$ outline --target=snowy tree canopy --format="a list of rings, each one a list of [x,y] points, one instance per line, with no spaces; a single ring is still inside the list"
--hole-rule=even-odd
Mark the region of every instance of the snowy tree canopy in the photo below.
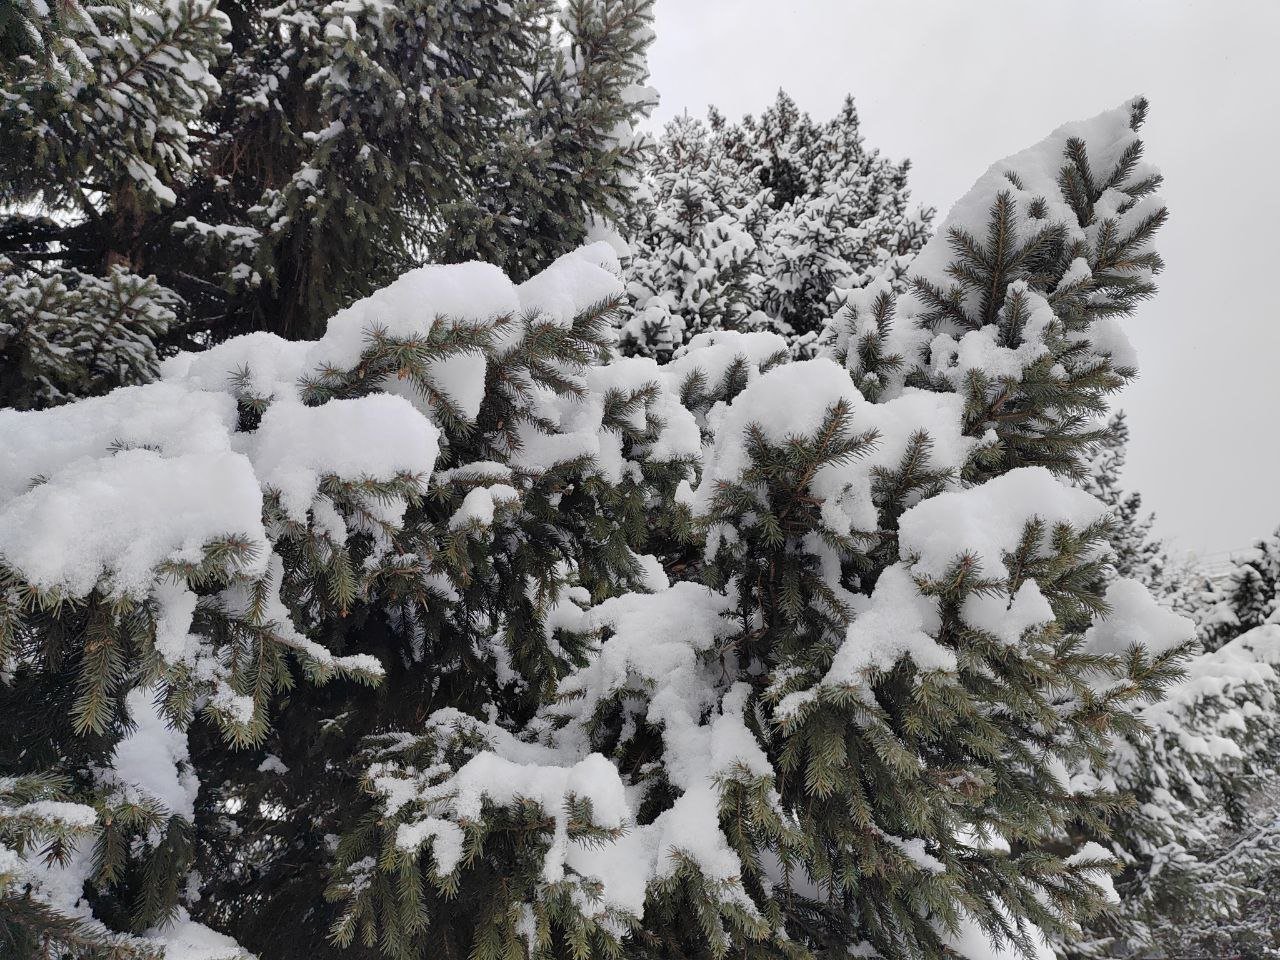
[[[219,929],[263,957],[376,954],[724,956],[748,947],[763,956],[938,956],[979,943],[1034,953],[1072,932],[1111,898],[1112,853],[1098,844],[1120,801],[1094,772],[1178,673],[1192,630],[1132,580],[1108,581],[1108,508],[1073,484],[1096,437],[1092,420],[1135,369],[1118,321],[1154,289],[1159,174],[1141,157],[1145,101],[1134,100],[995,165],[958,204],[902,280],[853,290],[822,336],[820,356],[796,362],[774,333],[706,332],[668,364],[616,355],[613,316],[625,298],[618,260],[605,243],[570,252],[520,284],[482,262],[418,268],[331,316],[314,341],[257,332],[163,361],[160,380],[44,411],[1,411],[0,666],[16,691],[62,690],[57,722],[22,734],[28,749],[0,793],[0,898],[35,906],[23,929],[61,925],[186,960],[184,937],[234,951]],[[47,837],[66,847],[65,863],[48,865],[35,852]],[[139,891],[131,908],[112,891]]]
[[[668,356],[704,330],[772,330],[787,336],[794,353],[812,355],[816,335],[849,291],[882,277],[899,288],[911,259],[927,237],[932,210],[910,208],[906,181],[909,164],[891,162],[864,144],[857,112],[850,97],[835,117],[817,124],[783,92],[761,116],[730,124],[713,110],[707,123],[684,116],[672,121],[661,136],[639,186],[637,203],[626,225],[632,256],[627,290],[634,304],[623,324],[622,348],[645,355]]]
[[[634,128],[656,101],[646,81],[652,0],[517,0],[511,3],[435,0],[337,2],[292,0],[277,5],[168,0],[82,5],[72,0],[6,0],[0,12],[0,297],[0,404],[22,408],[44,407],[154,378],[158,356],[262,329],[295,338],[318,336],[330,315],[422,262],[490,261],[522,280],[626,213],[644,147]]]

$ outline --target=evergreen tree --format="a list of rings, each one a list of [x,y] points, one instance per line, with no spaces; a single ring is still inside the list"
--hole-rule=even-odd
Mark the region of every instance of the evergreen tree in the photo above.
[[[1272,620],[1280,609],[1280,528],[1270,535],[1257,541],[1252,548],[1232,557],[1230,570],[1214,583],[1211,594],[1204,600],[1206,606],[1203,642],[1208,649],[1216,649],[1233,638]]]
[[[1141,493],[1123,490],[1121,483],[1130,431],[1124,414],[1121,410],[1111,417],[1103,436],[1091,452],[1088,472],[1081,482],[1081,486],[1108,506],[1113,518],[1113,533],[1109,539],[1113,553],[1111,565],[1117,576],[1139,580],[1155,595],[1168,602],[1177,591],[1174,566],[1163,543],[1153,532],[1155,514],[1143,512]]]
[[[1198,956],[1277,957],[1277,906],[1266,890],[1280,866],[1280,810],[1272,800],[1280,774],[1274,718],[1280,633],[1234,634],[1240,620],[1220,607],[1203,627],[1206,592],[1211,606],[1218,601],[1195,567],[1176,567],[1152,531],[1154,515],[1143,513],[1140,494],[1123,491],[1120,482],[1129,430],[1122,414],[1117,413],[1093,451],[1081,485],[1109,507],[1113,522],[1108,577],[1137,579],[1164,604],[1197,620],[1197,634],[1209,649],[1189,662],[1187,678],[1172,687],[1164,700],[1141,713],[1147,729],[1138,735],[1115,736],[1107,763],[1086,776],[1132,793],[1136,802],[1118,815],[1112,825],[1112,850],[1125,867],[1115,882],[1121,897],[1120,909],[1096,917],[1083,940],[1062,943],[1061,950],[1071,956],[1107,957],[1185,954],[1192,943]],[[1248,630],[1261,624],[1247,587],[1238,591],[1243,606],[1256,612]],[[1248,586],[1260,571],[1252,565],[1233,582]],[[1250,556],[1255,565],[1264,552]]]
[[[447,0],[336,5],[309,0],[272,5],[204,0],[150,0],[114,6],[57,5],[59,15],[38,20],[24,2],[4,7],[0,36],[22,35],[26,51],[0,65],[0,294],[0,357],[10,403],[44,405],[152,377],[157,347],[201,345],[256,328],[313,337],[331,313],[419,262],[488,259],[523,278],[582,241],[593,224],[623,215],[643,145],[628,131],[653,103],[644,81],[651,0],[522,0],[508,5]],[[96,365],[76,358],[85,339],[103,343]],[[98,332],[81,331],[86,313],[115,318]]]
[[[143,222],[175,199],[171,184],[192,171],[196,125],[219,92],[212,71],[228,29],[227,18],[207,0],[184,0],[152,7],[130,4],[83,7],[59,4],[54,37],[33,28],[33,49],[0,65],[0,311],[0,402],[20,407],[42,406],[155,376],[156,341],[171,328],[181,297],[138,271],[137,243]]]
[[[61,778],[78,802],[100,804],[103,791],[145,796],[181,774],[131,762],[130,721],[155,698],[165,719],[186,728],[197,711],[209,722],[168,744],[163,723],[142,724],[152,745],[202,782],[198,804],[172,792],[115,852],[110,870],[97,862],[104,841],[71,852],[68,869],[94,892],[87,901],[37,860],[21,837],[3,847],[21,866],[16,897],[35,904],[13,938],[24,943],[82,928],[94,948],[175,949],[194,909],[266,956],[301,956],[327,950],[324,896],[335,851],[326,838],[349,826],[358,779],[331,780],[363,738],[442,706],[499,709],[514,721],[525,718],[584,647],[580,605],[650,581],[654,565],[629,549],[647,533],[643,507],[659,494],[669,500],[700,442],[692,417],[655,385],[653,361],[632,360],[601,368],[619,290],[605,246],[565,258],[518,289],[493,268],[477,265],[419,270],[334,317],[320,342],[295,344],[261,332],[167,362],[162,381],[42,413],[5,413],[0,426],[17,465],[5,491],[3,653],[8,676],[4,714],[49,698],[50,720],[15,737],[3,764],[21,777]],[[49,512],[94,515],[88,537],[61,541],[47,522]],[[444,942],[469,938],[478,918],[459,904]],[[96,458],[89,488],[63,470],[84,457]],[[312,687],[338,676],[380,685],[366,697],[339,683]],[[633,450],[653,452],[640,475],[623,466]],[[231,432],[254,447],[248,455],[230,451]],[[25,494],[33,468],[51,479]],[[31,520],[43,529],[33,540],[22,533]],[[45,562],[45,574],[18,578]]]
[[[714,108],[707,124],[684,116],[672,122],[658,142],[628,234],[634,256],[631,291],[636,308],[624,326],[623,345],[630,352],[666,356],[705,329],[771,329],[787,335],[797,353],[812,355],[815,337],[847,291],[883,274],[901,290],[907,266],[928,235],[931,211],[910,210],[906,180],[909,163],[894,164],[865,147],[851,98],[833,119],[818,125],[783,92],[761,116],[730,125]]]
[[[634,252],[628,293],[638,308],[623,331],[624,342],[646,345],[646,351],[668,359],[675,349],[702,330],[746,330],[771,326],[768,319],[756,309],[764,282],[756,238],[761,232],[767,193],[762,190],[753,195],[745,193],[736,169],[717,148],[704,125],[684,116],[670,123],[644,186],[646,199],[638,213],[646,243]]]
[[[607,245],[570,253],[519,285],[481,263],[418,269],[333,315],[313,342],[257,332],[165,360],[160,381],[44,411],[0,411],[0,442],[13,456],[0,467],[0,717],[14,734],[0,810],[0,895],[35,904],[5,936],[57,940],[78,921],[104,950],[116,940],[177,956],[183,939],[223,930],[262,956],[683,957],[938,957],[990,941],[1036,951],[1045,936],[1068,937],[1105,902],[1112,856],[1094,842],[1127,801],[1109,785],[1071,778],[1106,761],[1113,737],[1141,730],[1140,709],[1176,677],[1190,629],[1130,579],[1106,583],[1107,506],[1076,487],[1108,398],[1135,372],[1117,321],[1152,292],[1160,261],[1150,241],[1166,215],[1137,133],[1147,106],[1141,99],[1055,134],[985,174],[917,258],[897,296],[886,277],[853,292],[825,335],[823,357],[790,362],[785,340],[768,332],[704,332],[668,364],[613,355],[611,317],[624,292]],[[42,802],[133,806],[135,818],[100,814],[93,848],[77,845],[64,868],[41,864],[28,837],[64,830],[71,810],[39,806],[40,824],[10,824]],[[28,723],[30,704],[47,704],[47,722]]]
[[[1275,799],[1280,782],[1280,733],[1274,708],[1280,689],[1280,627],[1265,625],[1190,660],[1186,679],[1171,687],[1165,700],[1142,711],[1147,736],[1118,738],[1100,779],[1133,795],[1136,802],[1114,823],[1113,851],[1124,867],[1115,884],[1121,894],[1120,910],[1096,917],[1083,940],[1061,945],[1066,955],[1087,957],[1200,955],[1212,957],[1280,957],[1280,915],[1270,885],[1280,869],[1280,807]]]
[[[847,98],[836,117],[811,132],[809,122],[773,123],[773,115],[795,111],[781,92],[777,104],[763,115],[760,127],[767,181],[789,185],[793,166],[803,171],[803,189],[797,193],[793,188],[774,193],[775,204],[781,201],[776,219],[770,224],[767,246],[772,258],[767,273],[771,282],[764,309],[800,338],[815,335],[842,300],[843,290],[864,286],[872,276],[885,275],[899,290],[912,257],[928,236],[933,211],[910,208],[907,181],[909,161],[895,165],[865,147],[853,98]],[[790,131],[790,136],[781,135],[780,127]]]

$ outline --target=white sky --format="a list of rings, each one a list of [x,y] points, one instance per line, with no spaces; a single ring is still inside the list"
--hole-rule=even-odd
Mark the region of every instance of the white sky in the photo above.
[[[759,112],[782,86],[817,119],[832,116],[847,91],[855,95],[868,144],[895,158],[911,158],[913,195],[943,213],[991,163],[1037,141],[1062,122],[1090,117],[1140,92],[1152,101],[1146,126],[1147,156],[1162,169],[1171,219],[1157,242],[1167,263],[1160,294],[1127,323],[1139,354],[1142,376],[1119,400],[1130,415],[1132,438],[1126,480],[1158,514],[1161,534],[1210,561],[1280,524],[1280,319],[1274,285],[1280,280],[1280,248],[1274,226],[1280,211],[1277,160],[1280,150],[1280,3],[1273,0],[835,0],[658,0],[650,82],[660,91],[659,124],[686,110],[699,116],[713,103],[730,117]]]

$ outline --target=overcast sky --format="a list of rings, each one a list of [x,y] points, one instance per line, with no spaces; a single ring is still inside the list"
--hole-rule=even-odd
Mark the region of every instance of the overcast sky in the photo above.
[[[1280,281],[1279,192],[1280,3],[1273,0],[972,0],[802,0],[657,0],[657,40],[650,52],[651,82],[660,92],[659,124],[686,110],[699,116],[713,103],[729,116],[759,112],[782,86],[817,119],[832,116],[847,91],[856,97],[867,142],[892,158],[911,158],[913,195],[943,213],[991,163],[1037,141],[1063,122],[1092,116],[1142,92],[1153,102],[1144,132],[1149,156],[1167,177],[1163,194],[1172,215],[1157,244],[1168,264],[1158,296],[1127,324],[1141,362],[1141,379],[1121,397],[1133,431],[1126,479],[1159,514],[1158,529],[1178,546],[1212,561],[1280,524],[1280,312],[1274,290]]]

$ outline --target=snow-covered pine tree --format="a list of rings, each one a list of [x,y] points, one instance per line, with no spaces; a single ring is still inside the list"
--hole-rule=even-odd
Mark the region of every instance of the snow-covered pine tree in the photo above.
[[[864,286],[872,277],[885,276],[899,291],[912,257],[928,237],[933,211],[910,207],[907,178],[911,162],[893,163],[865,146],[854,101],[848,96],[836,116],[810,133],[807,123],[771,123],[772,115],[795,111],[781,91],[777,103],[763,114],[760,130],[763,140],[755,149],[767,151],[763,159],[769,183],[788,183],[791,177],[780,170],[799,165],[804,175],[802,192],[774,194],[775,203],[783,201],[770,224],[765,246],[771,259],[766,272],[769,283],[764,309],[805,343],[820,331],[847,289]],[[777,126],[792,130],[792,136],[772,136]],[[781,151],[770,140],[788,144]]]
[[[1280,701],[1280,626],[1267,624],[1189,660],[1186,678],[1171,686],[1164,700],[1145,708],[1140,715],[1150,733],[1140,738],[1116,737],[1111,758],[1097,779],[1134,796],[1135,803],[1114,821],[1111,847],[1123,867],[1115,882],[1122,899],[1118,910],[1096,917],[1082,940],[1059,944],[1067,956],[1099,957],[1136,956],[1280,957],[1280,909],[1272,886],[1280,871],[1280,727],[1275,709]]]
[[[188,918],[188,907],[272,958],[328,952],[324,899],[337,832],[352,828],[359,781],[334,777],[364,737],[441,708],[490,709],[513,724],[525,721],[584,649],[583,604],[652,582],[656,564],[629,549],[647,536],[646,504],[670,498],[698,450],[699,430],[676,396],[662,392],[653,361],[628,359],[601,368],[621,287],[610,248],[598,244],[515,287],[495,268],[475,264],[419,270],[335,316],[320,341],[294,343],[261,332],[167,361],[161,381],[41,413],[0,412],[7,460],[0,537],[5,592],[0,621],[6,720],[47,703],[47,722],[25,726],[3,753],[18,824],[2,835],[7,896],[22,907],[12,941],[76,933],[97,949],[110,945],[142,955],[209,934]],[[64,865],[44,866],[36,854],[67,817],[77,813],[81,836]],[[439,935],[462,941],[478,922],[460,903],[456,920]],[[336,676],[381,684],[363,697],[343,683],[313,687]],[[28,783],[58,785],[62,792],[28,799]],[[130,821],[118,812],[117,794],[140,808]],[[626,462],[645,451],[643,469]]]
[[[580,242],[594,223],[622,215],[641,147],[629,131],[653,101],[643,85],[652,0],[524,0],[496,5],[457,0],[345,4],[300,0],[277,5],[231,5],[229,17],[211,0],[148,0],[88,7],[18,3],[1,6],[0,37],[17,30],[30,49],[0,66],[0,363],[8,402],[37,407],[153,376],[157,343],[198,346],[257,328],[314,337],[330,314],[423,260],[463,261],[482,256],[524,278]]]
[[[1274,717],[1280,686],[1280,632],[1239,635],[1239,620],[1219,592],[1205,604],[1204,578],[1195,567],[1175,565],[1152,529],[1154,516],[1143,512],[1140,494],[1123,490],[1120,481],[1129,429],[1122,413],[1115,414],[1093,450],[1081,486],[1109,506],[1112,522],[1108,579],[1131,578],[1143,584],[1162,604],[1198,620],[1197,635],[1209,648],[1188,663],[1187,678],[1172,686],[1164,700],[1141,711],[1147,728],[1138,735],[1116,735],[1106,762],[1086,777],[1132,794],[1135,801],[1112,820],[1110,846],[1123,867],[1115,882],[1121,897],[1120,909],[1095,917],[1083,939],[1058,944],[1070,956],[1096,957],[1199,954],[1210,956],[1278,956],[1280,944],[1274,937],[1277,903],[1267,892],[1270,878],[1280,870],[1280,808],[1271,800],[1280,781],[1280,743]],[[1262,623],[1256,588],[1265,571],[1265,544],[1242,559],[1233,582],[1250,629]]]
[[[579,258],[567,258],[521,286],[499,315],[515,314],[493,334],[491,347],[449,373],[418,357],[407,358],[407,382],[428,385],[429,407],[442,426],[442,450],[421,517],[411,511],[408,550],[394,560],[384,590],[370,591],[371,579],[352,558],[360,602],[352,610],[315,610],[309,635],[376,655],[388,668],[378,691],[356,698],[344,687],[297,690],[256,753],[230,756],[214,741],[203,751],[220,796],[243,812],[212,822],[201,867],[210,917],[265,955],[285,957],[348,953],[321,944],[331,925],[334,943],[357,951],[402,955],[420,942],[414,912],[439,903],[428,942],[445,954],[466,955],[488,920],[493,889],[473,887],[457,897],[424,883],[417,899],[405,900],[373,866],[394,855],[396,834],[368,812],[360,787],[371,754],[395,747],[390,730],[419,729],[424,718],[482,716],[518,729],[552,695],[557,679],[583,656],[588,637],[581,608],[615,592],[648,584],[656,562],[635,555],[648,534],[647,505],[669,501],[698,449],[698,431],[676,396],[662,390],[653,361],[634,360],[597,367],[609,343],[608,309],[617,304],[620,281]],[[448,305],[488,317],[473,288],[451,302],[444,300],[461,268],[440,273],[440,289],[405,290],[405,304],[425,316]],[[245,850],[244,831],[262,839],[262,851]],[[246,884],[261,910],[243,914]],[[308,591],[304,565],[299,571],[298,594]],[[485,869],[501,871],[506,860],[498,856]],[[462,407],[449,413],[450,394]],[[265,752],[270,776],[259,770]]]
[[[1053,476],[1074,474],[1095,434],[1073,410],[1097,411],[1132,370],[1114,320],[1151,292],[1158,261],[1148,241],[1165,216],[1135,133],[1146,107],[1139,100],[1002,163],[961,202],[947,230],[921,254],[910,292],[895,305],[885,283],[866,294],[899,322],[848,325],[831,336],[834,358],[780,364],[784,341],[765,333],[704,335],[664,370],[683,398],[722,394],[699,418],[708,435],[697,486],[677,492],[704,534],[703,581],[608,599],[587,614],[602,643],[518,736],[500,722],[448,714],[380,743],[367,772],[382,843],[350,850],[348,871],[368,863],[409,912],[376,916],[371,881],[352,879],[353,924],[369,922],[369,936],[430,938],[449,908],[437,896],[485,889],[490,913],[472,948],[476,957],[605,952],[621,937],[635,956],[937,955],[993,939],[1036,950],[1039,926],[1062,933],[1099,905],[1108,853],[1077,841],[1082,827],[1102,832],[1122,798],[1065,780],[1069,767],[1106,756],[1109,730],[1136,730],[1135,707],[1170,681],[1191,629],[1130,581],[1103,593],[1105,506]],[[505,856],[500,894],[487,862]],[[877,386],[872,404],[852,381]]]
[[[819,138],[818,125],[784,90],[780,88],[774,102],[762,112],[758,119],[748,116],[742,120],[742,131],[725,130],[723,135],[731,147],[732,152],[738,162],[759,167],[761,184],[771,191],[778,206],[783,206],[806,194],[810,188],[809,171],[815,145]]]
[[[1070,484],[1096,434],[1089,424],[1133,369],[1117,320],[1154,289],[1151,237],[1165,216],[1137,134],[1146,103],[1136,100],[992,167],[921,254],[896,299],[885,280],[852,296],[819,359],[788,363],[785,340],[769,333],[705,333],[671,364],[609,357],[609,311],[623,292],[606,246],[567,256],[519,286],[482,264],[419,269],[332,317],[318,341],[291,342],[260,332],[166,361],[161,381],[42,412],[3,412],[0,643],[9,704],[0,721],[18,734],[10,775],[60,778],[57,795],[5,794],[2,802],[94,804],[98,837],[119,823],[104,804],[153,804],[163,822],[136,820],[121,843],[78,844],[65,867],[45,866],[3,838],[4,895],[54,910],[30,923],[77,921],[150,950],[222,929],[265,956],[578,956],[937,957],[1068,932],[1102,902],[1108,856],[1081,833],[1101,834],[1122,800],[1105,787],[1068,782],[1066,771],[1104,756],[1110,732],[1135,730],[1137,709],[1175,675],[1182,625],[1130,580],[1104,589],[1106,506]],[[664,542],[691,535],[698,552],[661,565],[640,553],[654,530]],[[29,704],[49,703],[47,722],[30,724]],[[60,808],[39,807],[49,832]]]
[[[730,162],[703,124],[684,115],[670,122],[643,185],[635,229],[645,240],[633,250],[628,293],[636,308],[622,329],[623,345],[639,353],[669,359],[673,350],[704,330],[746,330],[771,326],[768,318],[757,310],[764,281],[756,237],[763,234],[767,191],[750,192],[751,184],[742,182],[739,168]]]
[[[1256,541],[1252,548],[1231,557],[1231,566],[1226,574],[1216,579],[1210,594],[1203,599],[1205,624],[1202,634],[1202,640],[1207,649],[1216,649],[1232,639],[1272,620],[1280,609],[1280,527],[1273,533]]]
[[[632,296],[636,303],[624,329],[623,346],[630,352],[664,356],[706,329],[773,329],[789,336],[797,353],[811,354],[816,333],[843,299],[843,291],[884,275],[899,289],[911,258],[928,236],[931,211],[910,208],[906,180],[909,163],[892,163],[865,146],[851,98],[829,122],[816,123],[783,92],[758,119],[749,116],[732,125],[713,109],[707,123],[684,116],[672,122],[658,141],[628,233],[634,256]],[[673,297],[672,290],[694,292]]]
[[[196,123],[219,92],[211,71],[224,46],[229,21],[211,0],[178,0],[157,5],[125,4],[85,7],[57,4],[56,19],[42,5],[24,15],[50,21],[31,36],[33,49],[0,63],[0,300],[0,403],[20,407],[45,406],[155,376],[156,342],[172,326],[181,298],[153,277],[142,276],[139,252],[144,226],[157,210],[174,202],[173,184],[192,170]]]
[[[366,294],[423,258],[447,262],[487,258],[519,277],[536,271],[583,238],[592,217],[608,218],[622,202],[636,159],[629,126],[649,109],[644,52],[649,40],[650,0],[557,3],[547,0],[487,4],[442,0],[337,7],[312,0],[296,0],[254,15],[244,47],[228,68],[232,113],[191,196],[203,209],[184,229],[220,254],[219,264],[238,269],[246,323],[299,336],[314,336],[329,314],[355,296]]]
[[[554,20],[555,28],[538,35],[531,67],[521,71],[517,107],[492,134],[498,147],[487,148],[493,157],[478,178],[469,202],[451,210],[441,226],[443,236],[428,246],[430,257],[443,263],[476,259],[500,265],[516,279],[523,279],[590,237],[616,235],[618,222],[631,209],[649,139],[638,132],[638,123],[656,103],[656,92],[643,84],[647,77],[646,50],[653,37],[651,26],[653,0],[562,0],[542,6],[541,18]]]
[[[1138,580],[1166,604],[1176,606],[1175,598],[1179,592],[1178,572],[1163,543],[1153,532],[1155,514],[1144,511],[1140,492],[1124,490],[1121,479],[1124,468],[1130,431],[1124,412],[1120,410],[1109,419],[1101,437],[1090,453],[1086,474],[1081,481],[1081,486],[1108,506],[1113,520],[1113,531],[1109,538],[1113,554],[1110,564],[1116,576]]]

